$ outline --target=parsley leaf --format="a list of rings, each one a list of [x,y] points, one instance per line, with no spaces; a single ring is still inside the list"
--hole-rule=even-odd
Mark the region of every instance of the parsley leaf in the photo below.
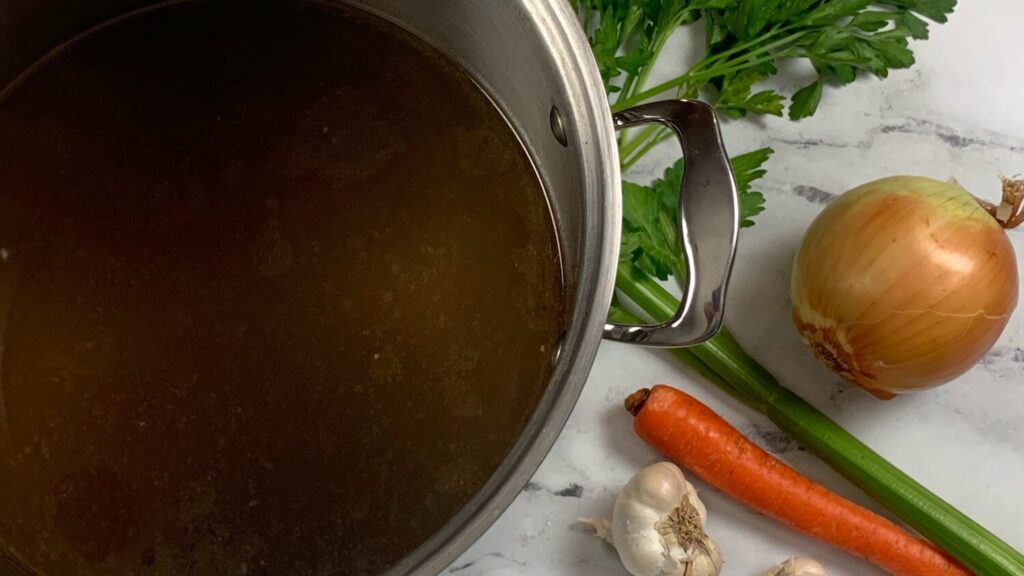
[[[783,96],[772,90],[763,90],[752,95],[742,102],[736,103],[727,108],[727,112],[734,117],[741,117],[747,112],[752,112],[762,114],[768,114],[776,116],[782,116],[784,106],[783,101]]]
[[[952,13],[957,4],[957,0],[881,0],[877,3],[892,7],[899,10],[909,10],[917,13],[922,16],[938,23],[944,23],[948,21],[948,15]]]
[[[752,189],[752,183],[764,176],[766,172],[764,165],[774,152],[771,148],[763,148],[732,158],[731,162],[739,195],[740,221],[741,227],[749,227],[754,225],[753,217],[763,212],[764,197],[762,193]]]
[[[819,104],[822,94],[822,82],[820,79],[799,90],[793,95],[789,113],[790,120],[798,120],[813,115]]]
[[[623,182],[623,244],[619,251],[624,257],[628,256],[640,269],[651,275],[663,280],[672,275],[680,275],[685,269],[685,264],[679,249],[679,241],[675,223],[678,212],[677,208],[666,205],[660,195],[659,184],[666,182],[662,178],[648,187],[628,182]],[[681,175],[681,162],[676,164]],[[669,177],[670,168],[665,177]]]
[[[781,116],[784,108],[783,97],[775,91],[765,90],[752,94],[752,85],[777,72],[773,64],[768,63],[755,68],[750,68],[730,77],[723,79],[719,87],[719,97],[715,105],[723,109],[732,117],[737,118],[745,116],[749,112]]]
[[[623,182],[623,229],[620,261],[630,260],[640,270],[661,280],[666,280],[669,276],[686,277],[686,263],[681,251],[676,223],[679,217],[679,193],[684,167],[682,158],[664,171],[663,175],[646,186],[627,181]],[[764,176],[766,172],[763,166],[773,152],[770,148],[763,148],[752,152],[735,157],[731,160],[739,197],[740,218],[741,226],[748,227],[754,224],[752,218],[763,211],[764,198],[762,193],[752,189],[752,183]]]

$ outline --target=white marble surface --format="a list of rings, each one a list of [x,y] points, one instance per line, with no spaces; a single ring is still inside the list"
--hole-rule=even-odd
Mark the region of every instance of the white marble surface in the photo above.
[[[1024,548],[1024,313],[1019,311],[988,358],[960,379],[938,390],[882,403],[844,385],[818,365],[800,341],[790,321],[787,291],[790,262],[802,232],[832,194],[883,175],[904,173],[956,178],[978,195],[997,198],[997,175],[1024,172],[1024,59],[1019,57],[1019,23],[1024,15],[1021,0],[965,0],[948,25],[934,28],[933,39],[916,47],[920,62],[913,70],[897,72],[884,82],[865,80],[844,89],[828,91],[817,116],[799,124],[781,120],[731,122],[726,127],[726,143],[734,154],[768,144],[778,151],[761,186],[769,200],[755,227],[744,231],[728,305],[728,323],[746,349],[791,387],[893,462],[1016,547]],[[633,389],[662,381],[692,393],[797,469],[856,501],[878,509],[858,490],[778,432],[766,419],[741,406],[664,354],[605,342],[575,411],[556,445],[527,488],[485,536],[446,571],[461,576],[626,576],[613,551],[575,522],[578,516],[608,516],[617,490],[639,468],[659,458],[635,436],[620,401]],[[883,573],[854,558],[795,533],[736,504],[710,487],[696,482],[710,511],[709,532],[720,542],[727,560],[724,575],[753,576],[793,553],[809,554],[823,562],[834,576],[866,576]],[[673,150],[665,147],[629,177],[645,182],[672,160]],[[1019,268],[1024,251],[1024,232],[1013,232]],[[681,53],[688,39],[680,36],[672,51]],[[793,71],[787,81],[800,84],[800,71]]]

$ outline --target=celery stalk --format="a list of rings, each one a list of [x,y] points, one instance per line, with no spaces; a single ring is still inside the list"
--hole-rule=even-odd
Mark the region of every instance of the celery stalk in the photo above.
[[[777,426],[921,534],[942,548],[979,576],[1024,576],[1024,556],[1012,547],[900,470],[813,406],[785,387],[744,351],[727,330],[723,331],[704,344],[684,349],[674,349],[671,353],[734,397],[770,418]],[[619,265],[616,285],[618,290],[655,321],[662,321],[670,317],[679,306],[678,300],[649,276],[627,262]]]

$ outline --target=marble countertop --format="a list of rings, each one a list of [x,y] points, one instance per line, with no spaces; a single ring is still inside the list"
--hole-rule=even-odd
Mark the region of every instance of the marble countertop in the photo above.
[[[802,344],[790,320],[788,285],[790,263],[803,231],[833,194],[884,175],[907,174],[953,177],[981,197],[998,198],[998,175],[1024,172],[1024,60],[1017,55],[1024,5],[1018,0],[965,1],[947,25],[933,27],[933,39],[915,46],[919,62],[912,70],[895,72],[886,81],[864,80],[846,88],[828,90],[816,117],[797,123],[781,120],[727,122],[726,143],[733,154],[768,145],[777,150],[762,185],[768,208],[741,237],[738,259],[728,300],[727,322],[745,348],[784,382],[892,462],[1019,549],[1024,549],[1024,317],[1020,309],[988,356],[964,376],[940,389],[883,403],[845,385],[818,364]],[[457,576],[626,576],[613,550],[575,522],[579,516],[609,517],[616,492],[636,470],[660,458],[634,435],[620,401],[632,390],[658,382],[681,387],[704,401],[756,441],[805,474],[860,503],[880,511],[866,496],[782,434],[768,420],[738,404],[664,353],[605,342],[571,420],[533,480],[492,528],[446,572]],[[796,533],[754,513],[699,481],[694,481],[709,510],[708,532],[721,544],[726,561],[724,575],[753,576],[794,553],[809,555],[824,563],[832,576],[868,576],[883,573],[866,563]],[[634,181],[647,182],[674,159],[674,150],[665,146],[627,176]],[[685,54],[691,38],[679,33],[666,53]],[[804,70],[786,71],[784,85],[791,87],[806,83]],[[1022,269],[1024,230],[1010,233]],[[666,62],[666,73],[682,63]]]

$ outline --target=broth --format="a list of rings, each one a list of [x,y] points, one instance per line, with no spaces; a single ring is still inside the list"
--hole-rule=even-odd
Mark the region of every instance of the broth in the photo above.
[[[468,76],[425,44],[391,24],[352,9],[278,1],[171,4],[102,28],[56,52],[0,98],[0,545],[28,569],[49,576],[375,574],[392,564],[442,526],[488,479],[513,445],[546,385],[565,314],[555,231],[538,177],[511,128]]]

